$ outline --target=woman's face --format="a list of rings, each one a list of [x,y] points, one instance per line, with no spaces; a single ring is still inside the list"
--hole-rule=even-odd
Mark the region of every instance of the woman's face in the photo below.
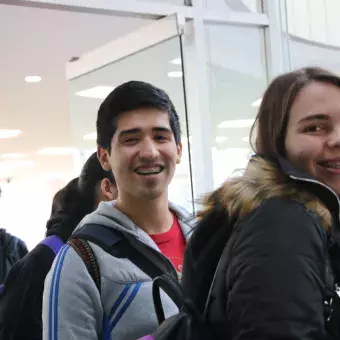
[[[317,180],[330,187],[339,195],[340,193],[340,88],[328,83],[318,82],[312,82],[300,91],[291,108],[287,129],[285,144],[285,148],[288,160],[296,167],[306,172]]]

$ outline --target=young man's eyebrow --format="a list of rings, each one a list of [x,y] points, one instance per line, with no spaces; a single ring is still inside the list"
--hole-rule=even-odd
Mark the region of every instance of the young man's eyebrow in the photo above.
[[[142,129],[138,128],[131,128],[133,129],[128,129],[120,131],[119,133],[119,137],[126,135],[129,135],[138,133],[142,132]],[[153,132],[163,132],[172,133],[172,131],[170,128],[166,127],[164,127],[158,126],[158,127],[151,128]]]
[[[154,127],[152,130],[155,132],[165,132],[172,133],[172,130],[170,128],[164,127]]]
[[[131,128],[133,129],[128,129],[120,131],[119,133],[119,137],[121,136],[134,134],[142,132],[141,131],[141,129],[139,128]]]

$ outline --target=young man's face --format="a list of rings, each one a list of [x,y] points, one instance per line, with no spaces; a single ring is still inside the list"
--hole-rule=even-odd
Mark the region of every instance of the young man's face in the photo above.
[[[138,109],[121,114],[118,120],[117,129],[111,141],[111,154],[106,150],[99,147],[99,156],[101,163],[105,170],[112,169],[117,184],[120,200],[126,197],[137,198],[145,200],[153,200],[167,193],[167,188],[173,177],[175,170],[176,164],[180,162],[182,149],[181,144],[176,145],[175,138],[170,126],[169,117],[168,113],[157,109]]]

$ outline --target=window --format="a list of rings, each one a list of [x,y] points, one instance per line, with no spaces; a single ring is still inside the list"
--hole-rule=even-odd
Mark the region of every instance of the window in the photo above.
[[[257,110],[261,100],[261,96],[267,85],[266,67],[265,63],[263,31],[259,28],[209,24],[205,28],[208,50],[209,90],[210,102],[210,110],[212,122],[213,149],[212,151],[213,159],[214,187],[218,186],[238,169],[245,167],[252,152],[249,141],[250,130],[256,116]]]

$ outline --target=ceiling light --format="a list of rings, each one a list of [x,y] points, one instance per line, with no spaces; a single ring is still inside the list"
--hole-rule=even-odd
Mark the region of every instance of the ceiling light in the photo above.
[[[0,164],[0,176],[8,177],[12,177],[16,169],[21,168],[30,168],[34,166],[35,166],[35,162],[30,160],[7,160],[5,161],[1,161]]]
[[[83,97],[91,98],[104,99],[113,91],[115,87],[110,86],[106,86],[100,85],[101,86],[96,86],[88,89],[76,92],[75,95]]]
[[[175,78],[177,78],[182,77],[183,73],[182,75],[182,71],[173,71],[168,73],[168,77]]]
[[[93,133],[89,133],[83,136],[83,139],[86,140],[96,140],[97,138],[97,133],[95,132],[91,132]]]
[[[12,138],[16,137],[22,133],[22,131],[20,130],[14,130],[0,129],[0,138]]]
[[[24,158],[25,156],[24,154],[20,153],[5,153],[1,155],[1,158],[6,159],[17,159]]]
[[[220,128],[245,128],[250,127],[254,124],[255,120],[253,119],[243,119],[239,120],[229,120],[223,121],[217,126]]]
[[[259,107],[261,105],[262,99],[263,98],[258,98],[258,99],[254,101],[251,105],[251,106],[255,107]]]
[[[245,137],[244,138],[243,136],[242,141],[247,142],[249,142],[249,137],[247,136]]]
[[[180,65],[182,64],[182,61],[180,57],[176,58],[170,61],[171,64]]]
[[[43,79],[39,76],[27,76],[26,78],[25,76],[25,81],[29,83],[37,83],[41,81]]]
[[[228,137],[222,136],[217,136],[216,135],[215,140],[217,143],[221,143],[227,141],[228,139]]]
[[[4,161],[0,162],[0,168],[8,168],[25,167],[31,167],[35,165],[35,162],[30,160],[23,160],[25,161],[19,160],[12,160],[10,161]]]
[[[44,148],[37,151],[37,155],[45,155],[58,156],[69,155],[74,154],[78,152],[77,148],[73,147],[47,147],[49,148]]]

